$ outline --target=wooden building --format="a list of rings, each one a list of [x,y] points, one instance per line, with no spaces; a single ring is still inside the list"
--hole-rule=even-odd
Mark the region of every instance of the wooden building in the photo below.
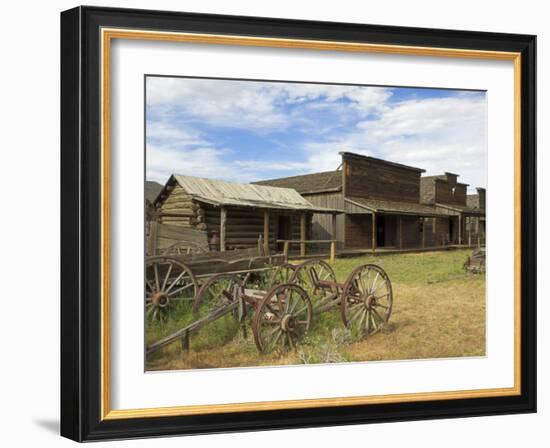
[[[437,190],[437,198],[445,201],[438,203],[422,200],[421,175],[425,170],[372,157],[342,151],[340,166],[338,170],[257,182],[257,184],[296,189],[303,197],[316,206],[343,209],[345,213],[337,217],[337,240],[340,249],[392,248],[399,249],[433,247],[451,243],[450,222],[462,213],[454,211],[458,207],[462,207],[462,195],[466,206],[466,184],[454,185],[452,198],[445,197],[442,188]],[[312,224],[312,239],[326,238],[332,229],[329,220],[326,216],[314,214]],[[477,216],[469,208],[463,216]],[[439,186],[439,182],[434,181],[434,185]]]
[[[151,254],[157,249],[171,245],[177,237],[178,231],[183,228],[206,233],[206,237],[210,243],[216,246],[214,250],[223,250],[253,247],[257,245],[259,237],[263,238],[264,250],[282,250],[282,245],[278,240],[303,242],[311,239],[312,229],[312,217],[314,213],[335,217],[331,221],[335,223],[338,210],[314,205],[293,189],[235,183],[180,175],[172,175],[155,200],[157,219],[164,233],[153,238],[158,246],[150,249]]]
[[[485,245],[485,188],[477,188],[478,195],[467,195],[468,184],[458,182],[459,175],[447,172],[442,175],[422,177],[421,182],[421,202],[435,207],[439,212],[447,215],[446,232],[447,244]]]
[[[337,236],[340,249],[409,248],[440,245],[440,241],[435,236],[424,231],[424,223],[427,218],[436,218],[445,219],[446,215],[440,212],[434,207],[420,203],[420,180],[423,169],[347,152],[341,152],[342,162],[339,170],[258,182],[261,185],[269,185],[294,188],[314,205],[345,209],[345,214],[338,217]],[[325,217],[315,215],[313,221],[313,238],[318,238],[327,233],[330,228]]]

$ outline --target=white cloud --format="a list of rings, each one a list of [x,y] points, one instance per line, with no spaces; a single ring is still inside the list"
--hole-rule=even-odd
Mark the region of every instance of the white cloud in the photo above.
[[[426,169],[428,175],[451,171],[461,174],[460,180],[473,186],[486,186],[486,106],[484,96],[458,93],[448,97],[413,99],[394,103],[390,101],[394,89],[387,88],[285,83],[247,82],[200,79],[151,77],[147,79],[147,105],[154,110],[155,121],[148,122],[148,137],[155,145],[148,145],[148,176],[159,179],[174,172],[245,182],[267,177],[283,176],[336,169],[340,162],[339,151],[355,152]],[[274,131],[300,129],[309,139],[291,148],[294,154],[279,160],[275,154],[260,153],[256,159],[238,160],[238,146],[232,151],[218,148],[203,134],[199,133],[194,123],[208,124],[218,128],[229,127],[265,134]],[[330,111],[330,119],[324,118],[324,111]],[[292,141],[285,141],[281,146],[293,145]]]
[[[334,168],[339,159],[334,155],[339,151],[355,152],[426,169],[426,174],[440,174],[446,171],[461,173],[460,181],[471,184],[471,189],[477,186],[486,186],[486,114],[485,99],[478,97],[460,97],[425,99],[405,101],[386,108],[377,119],[359,122],[357,128],[323,142],[310,142],[305,146],[312,171],[328,169],[331,162]]]
[[[374,87],[340,86],[311,84],[277,83],[181,78],[147,77],[147,106],[164,109],[181,108],[187,117],[212,125],[262,131],[284,129],[295,123],[284,109],[284,105],[294,105],[322,98],[325,104],[335,106],[337,101],[347,99],[350,103],[347,107],[362,116],[385,109],[384,104],[392,94],[390,89]]]

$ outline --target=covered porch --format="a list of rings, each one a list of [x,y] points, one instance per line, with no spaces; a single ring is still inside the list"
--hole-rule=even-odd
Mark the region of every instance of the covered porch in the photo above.
[[[447,242],[444,236],[446,229],[447,216],[437,211],[434,207],[416,203],[377,200],[361,198],[345,198],[346,218],[346,251],[370,249],[371,252],[388,252],[416,250],[446,246]]]

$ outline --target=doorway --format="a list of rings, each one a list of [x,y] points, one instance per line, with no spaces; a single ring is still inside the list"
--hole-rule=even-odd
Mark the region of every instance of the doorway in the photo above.
[[[386,236],[385,234],[386,220],[384,215],[378,215],[376,221],[376,230],[377,246],[380,247],[384,247],[386,244]]]
[[[279,215],[277,223],[278,224],[277,229],[277,240],[291,240],[291,220],[290,216]],[[277,243],[277,250],[282,252],[285,243]]]
[[[449,243],[453,244],[454,242],[454,220],[451,216],[451,218],[449,218]]]

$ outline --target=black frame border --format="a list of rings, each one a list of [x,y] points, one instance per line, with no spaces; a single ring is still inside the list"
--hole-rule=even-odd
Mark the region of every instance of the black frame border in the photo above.
[[[97,7],[78,7],[61,13],[61,354],[61,435],[77,441],[83,441],[307,427],[536,412],[536,94],[536,36],[526,35],[295,20]],[[101,278],[100,263],[101,199],[100,120],[101,86],[100,31],[102,27],[300,39],[513,52],[521,53],[521,353],[521,395],[513,396],[283,410],[112,420],[101,420],[101,374],[100,370]]]

